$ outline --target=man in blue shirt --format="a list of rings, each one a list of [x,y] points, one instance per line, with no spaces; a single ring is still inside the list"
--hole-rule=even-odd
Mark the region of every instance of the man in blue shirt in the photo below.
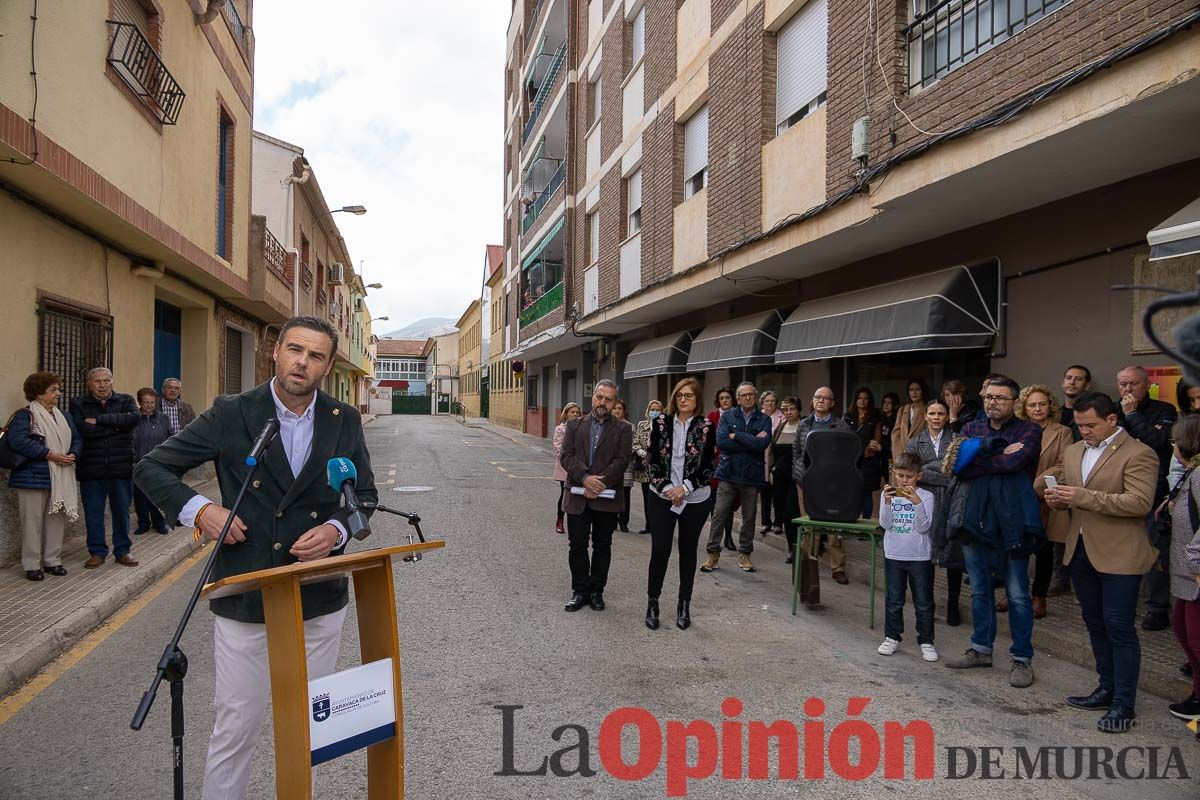
[[[764,454],[771,442],[771,420],[757,408],[757,392],[753,383],[745,382],[738,385],[735,394],[738,406],[722,413],[717,429],[717,445],[720,450],[720,460],[715,473],[718,485],[707,550],[708,556],[699,571],[710,572],[718,568],[724,527],[727,519],[732,514],[735,498],[740,498],[742,521],[739,542],[739,567],[746,572],[755,571],[751,559],[759,490],[765,486]]]

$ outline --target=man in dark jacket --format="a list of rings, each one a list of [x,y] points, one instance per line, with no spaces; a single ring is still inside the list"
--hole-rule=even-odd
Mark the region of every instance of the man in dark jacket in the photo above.
[[[158,400],[159,409],[166,415],[169,421],[169,433],[174,435],[191,423],[196,417],[196,413],[192,406],[181,399],[182,387],[181,381],[177,378],[171,377],[163,381],[162,388],[162,395]]]
[[[1149,376],[1145,369],[1132,364],[1117,373],[1117,382],[1120,398],[1118,422],[1134,439],[1150,447],[1158,457],[1159,467],[1153,508],[1157,508],[1168,495],[1167,477],[1174,452],[1171,430],[1179,414],[1172,404],[1149,398]],[[1171,604],[1169,563],[1170,541],[1155,541],[1157,529],[1152,511],[1146,518],[1146,527],[1152,543],[1160,553],[1158,561],[1145,576],[1146,599],[1142,627],[1149,631],[1163,630],[1170,626],[1169,609]]]
[[[814,431],[821,430],[853,430],[846,422],[834,414],[835,396],[831,388],[823,386],[815,390],[812,402],[812,413],[800,422],[793,445],[793,478],[796,483],[800,509],[804,509],[802,482],[809,464],[806,459],[808,435]],[[849,580],[845,573],[846,558],[842,537],[833,535],[829,541],[832,576],[836,582],[843,585],[848,584]]]
[[[720,459],[715,474],[718,484],[706,560],[700,568],[701,572],[711,572],[718,568],[724,528],[727,520],[733,513],[735,499],[740,497],[742,524],[739,539],[739,568],[747,572],[755,571],[751,560],[759,489],[765,486],[764,454],[771,442],[771,420],[757,408],[757,392],[753,383],[743,382],[737,386],[735,395],[738,406],[723,413],[718,424],[716,444],[720,451]]]
[[[133,433],[135,456],[138,461],[170,437],[170,424],[166,415],[158,410],[157,395],[153,388],[145,387],[136,392],[139,411],[139,421]],[[145,534],[153,527],[158,534],[166,535],[170,530],[161,511],[140,489],[134,486],[134,504],[137,517],[137,526],[134,531],[135,535]]]
[[[166,515],[213,541],[219,536],[248,469],[244,458],[269,419],[278,418],[280,427],[245,494],[214,567],[214,579],[341,554],[348,539],[349,510],[340,506],[340,494],[326,482],[327,461],[340,455],[351,459],[357,470],[355,493],[361,505],[378,500],[359,411],[317,389],[334,366],[338,334],[326,320],[299,316],[284,322],[274,352],[275,378],[241,394],[221,397],[192,423],[137,463],[137,483]],[[252,592],[210,600],[214,615],[215,719],[206,762],[203,798],[244,798],[266,710],[270,684],[262,593]],[[346,577],[301,585],[299,594],[310,680],[334,672],[349,595]],[[186,471],[208,462],[215,462],[221,500],[205,498],[181,480]]]
[[[131,567],[139,565],[130,555],[130,508],[133,486],[132,480],[135,457],[132,432],[137,425],[139,416],[133,396],[113,391],[113,375],[106,367],[89,370],[87,377],[88,393],[69,402],[71,415],[83,439],[84,449],[76,467],[85,516],[89,557],[83,567],[96,569],[105,562],[109,551],[104,518],[106,502],[112,518],[112,550],[117,563]]]

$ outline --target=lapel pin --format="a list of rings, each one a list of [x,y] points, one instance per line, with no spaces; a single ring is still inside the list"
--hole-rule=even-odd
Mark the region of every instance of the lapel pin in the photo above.
[[[340,409],[336,408],[335,407],[332,411],[332,415],[336,416],[340,414]]]

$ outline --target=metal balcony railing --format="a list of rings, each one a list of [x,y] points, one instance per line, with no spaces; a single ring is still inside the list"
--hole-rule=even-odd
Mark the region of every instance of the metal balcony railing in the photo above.
[[[533,202],[526,211],[522,221],[522,233],[528,232],[536,222],[538,218],[557,190],[563,184],[565,177],[565,160],[559,166],[547,185],[541,192],[537,194]]]
[[[314,277],[311,269],[305,262],[301,261],[301,283],[305,289],[311,289]]]
[[[529,118],[524,127],[522,137],[522,145],[526,144],[535,129],[538,120],[543,110],[548,103],[550,91],[554,86],[558,76],[565,63],[567,47],[565,40],[557,51],[544,79],[539,86],[537,96],[531,109]]]
[[[274,235],[264,227],[264,262],[269,270],[285,283],[290,285],[291,281],[288,275],[286,250]]]
[[[230,24],[234,34],[240,44],[244,49],[248,44],[248,31],[240,15],[235,0],[226,0],[225,6]]]
[[[563,305],[564,299],[564,284],[560,281],[539,298],[528,305],[519,313],[519,325],[527,326],[547,315],[555,309]]]
[[[186,95],[166,68],[150,43],[135,25],[113,20],[107,20],[112,36],[106,60],[127,85],[147,106],[161,123],[172,125],[176,123]]]
[[[538,21],[546,0],[537,0],[529,19],[526,28],[529,36],[533,36],[536,31]]]

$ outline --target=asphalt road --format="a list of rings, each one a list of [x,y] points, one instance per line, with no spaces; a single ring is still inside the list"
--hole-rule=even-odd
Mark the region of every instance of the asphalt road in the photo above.
[[[565,538],[552,531],[556,492],[546,451],[442,418],[384,417],[367,428],[377,476],[397,483],[381,487],[383,502],[420,511],[429,536],[446,539],[446,546],[417,565],[397,564],[408,798],[650,798],[667,796],[667,764],[680,765],[682,730],[666,720],[743,723],[786,720],[804,729],[806,699],[822,698],[827,710],[810,718],[823,721],[829,745],[824,779],[780,780],[772,763],[768,780],[696,778],[686,783],[688,798],[790,797],[800,792],[834,799],[914,794],[921,797],[1194,798],[1200,793],[1200,743],[1150,695],[1139,699],[1144,729],[1124,736],[1107,736],[1094,730],[1096,715],[1069,710],[1061,698],[1093,688],[1095,676],[1067,663],[1037,656],[1037,683],[1029,690],[1011,689],[1003,658],[994,669],[958,673],[921,661],[911,632],[900,653],[888,659],[874,652],[882,633],[867,628],[866,591],[822,581],[825,610],[790,616],[789,574],[778,549],[762,545],[757,552],[758,573],[743,574],[726,558],[717,574],[697,576],[692,629],[648,631],[642,624],[648,537],[617,533],[606,612],[561,610],[569,594]],[[0,799],[170,797],[169,700],[165,688],[144,731],[134,734],[127,724],[200,568],[194,567],[0,727]],[[1013,780],[1018,747],[1157,747],[1157,769],[1165,769],[1175,748],[1190,779],[1143,780],[1098,778]],[[927,720],[935,738],[933,779],[915,780],[911,745],[905,780],[885,780],[882,765],[863,780],[846,780],[844,733]],[[198,613],[183,645],[192,663],[187,685],[187,796],[199,797],[212,694],[211,615]],[[621,707],[643,707],[667,734],[661,761],[651,759],[642,780],[618,780],[614,749],[601,747],[601,721]],[[544,758],[587,737],[587,776],[496,776],[505,769],[502,706],[514,706],[512,746],[513,770],[534,771]],[[365,756],[359,752],[318,768],[317,785],[321,797],[365,798]],[[250,785],[252,798],[274,795],[269,714]],[[974,748],[977,764],[972,778],[947,779],[948,747]],[[371,546],[402,541],[404,521],[376,516]],[[938,627],[938,646],[944,657],[964,650],[969,631]],[[871,698],[858,717],[870,725],[840,729],[851,697]],[[1005,748],[990,754],[1007,778],[982,780],[980,747]],[[357,640],[352,614],[342,644],[341,665],[356,664]],[[637,738],[630,727],[621,741],[626,762],[638,764]],[[663,594],[664,620],[672,617],[676,582],[672,572]],[[1148,766],[1148,750],[1126,755],[1127,774]],[[578,771],[578,747],[561,757],[560,771]],[[738,697],[744,709],[723,717],[722,702]],[[858,739],[850,739],[848,763],[859,763]],[[412,484],[435,489],[411,494],[391,491]],[[802,739],[805,755],[823,752],[813,741]],[[694,740],[686,750],[691,764],[701,758]],[[1065,771],[1074,770],[1074,751],[1067,750]],[[736,751],[737,728],[723,741]]]

